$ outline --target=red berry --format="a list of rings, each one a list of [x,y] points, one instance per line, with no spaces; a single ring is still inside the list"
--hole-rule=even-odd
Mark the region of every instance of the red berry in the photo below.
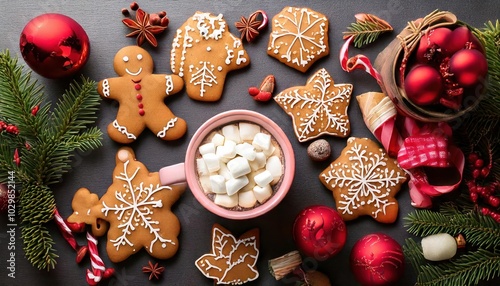
[[[478,154],[474,153],[470,153],[468,156],[468,161],[470,164],[474,164],[479,158]]]
[[[472,173],[472,177],[475,179],[479,178],[481,174],[481,171],[478,169],[474,169]]]
[[[478,198],[478,197],[477,193],[473,192],[470,193],[470,198],[473,203],[476,203]]]
[[[490,169],[487,167],[483,167],[481,170],[481,176],[485,178],[489,175]]]
[[[260,90],[256,87],[250,87],[248,90],[249,95],[254,96],[258,95],[260,92]]]
[[[496,208],[500,206],[500,198],[493,196],[489,196],[487,202],[488,200],[488,202],[491,206]]]
[[[484,160],[480,159],[477,159],[474,164],[474,167],[478,168],[482,168],[484,165]]]

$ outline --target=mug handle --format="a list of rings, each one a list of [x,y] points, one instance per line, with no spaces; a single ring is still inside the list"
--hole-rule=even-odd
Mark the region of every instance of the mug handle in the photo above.
[[[186,182],[185,165],[184,163],[179,163],[173,165],[164,167],[159,170],[160,181],[162,185],[171,185],[180,183],[184,183]]]

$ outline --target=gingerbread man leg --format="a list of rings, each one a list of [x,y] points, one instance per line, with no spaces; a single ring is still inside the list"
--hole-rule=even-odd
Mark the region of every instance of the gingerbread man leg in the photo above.
[[[138,136],[145,128],[145,124],[141,117],[134,120],[129,116],[122,115],[122,113],[118,112],[118,117],[114,121],[109,124],[107,129],[109,137],[116,142],[124,144],[128,144],[136,140]]]
[[[181,137],[185,134],[187,127],[185,120],[172,114],[170,111],[164,111],[160,112],[155,112],[155,116],[154,120],[149,120],[147,123],[147,127],[159,138],[166,141],[179,139]]]

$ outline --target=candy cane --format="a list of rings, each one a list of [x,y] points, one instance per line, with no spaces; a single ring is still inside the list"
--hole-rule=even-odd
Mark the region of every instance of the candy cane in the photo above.
[[[350,43],[354,40],[354,36],[350,36],[345,42],[342,47],[340,53],[339,58],[342,69],[347,72],[350,72],[357,69],[362,69],[373,77],[377,80],[378,84],[382,86],[382,78],[378,71],[373,67],[368,57],[361,55],[357,55],[353,57],[349,58],[348,55],[348,50]]]
[[[54,218],[57,226],[60,231],[65,239],[72,248],[77,252],[76,261],[78,263],[80,263],[85,256],[88,250],[87,246],[80,246],[77,242],[70,227],[68,227],[67,222],[62,218],[57,209],[56,207],[54,210]]]
[[[97,244],[97,239],[89,232],[87,232],[88,247],[90,255],[92,270],[87,269],[86,276],[86,280],[89,285],[96,285],[104,278],[108,278],[114,274],[114,269],[110,268],[106,269],[103,261],[99,255]]]

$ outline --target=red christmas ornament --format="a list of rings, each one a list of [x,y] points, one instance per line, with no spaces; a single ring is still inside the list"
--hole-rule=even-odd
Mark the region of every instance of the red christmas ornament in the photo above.
[[[343,248],[347,236],[347,232],[345,224],[338,212],[335,210],[326,206],[317,205],[308,207],[301,211],[296,218],[293,228],[293,234],[294,240],[299,250],[305,255],[313,258],[319,261],[323,261],[332,257],[338,253]]]
[[[426,63],[434,60],[437,54],[444,54],[446,50],[449,37],[452,33],[450,29],[443,27],[439,28],[433,29],[424,34],[420,40],[416,55],[417,57],[417,61],[421,63]]]
[[[487,73],[488,67],[486,58],[480,51],[472,49],[462,49],[455,53],[450,59],[450,71],[453,73],[456,80],[461,86],[466,87],[471,87],[479,83],[480,81],[485,79]]]
[[[404,272],[404,257],[402,249],[398,242],[393,239],[388,235],[380,233],[373,233],[365,236],[355,243],[352,249],[350,257],[350,263],[351,269],[357,281],[364,286],[374,286],[389,285],[399,280]]]
[[[435,103],[439,97],[443,89],[442,77],[438,71],[432,67],[427,65],[419,65],[410,70],[410,71],[405,78],[404,86],[407,97],[413,102],[418,105],[427,105]]]
[[[8,189],[6,184],[0,183],[0,213],[3,214],[7,212],[8,206]]]
[[[71,76],[81,69],[87,62],[90,51],[89,39],[83,28],[75,21],[71,18],[61,14],[48,13],[36,17],[27,23],[21,34],[20,41],[20,48],[22,56],[28,65],[37,73],[48,78],[61,78]]]
[[[450,35],[447,42],[447,51],[449,55],[452,55],[458,51],[462,49],[466,48],[467,43],[471,43],[472,38],[472,34],[469,29],[465,26],[460,26],[453,30],[453,31]]]

